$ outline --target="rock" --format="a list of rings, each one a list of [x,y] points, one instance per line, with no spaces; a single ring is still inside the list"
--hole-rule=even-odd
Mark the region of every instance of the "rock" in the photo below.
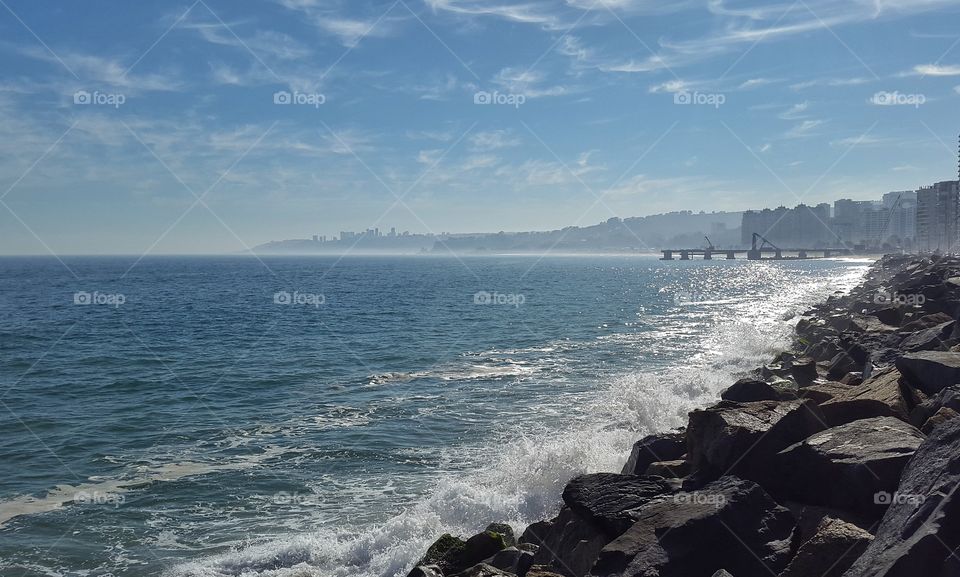
[[[634,444],[631,454],[621,473],[639,475],[643,474],[652,462],[680,459],[686,452],[686,440],[684,432],[671,432],[647,436]]]
[[[523,577],[534,563],[534,553],[521,550],[516,547],[509,547],[496,553],[493,557],[486,561],[487,564],[495,568]]]
[[[663,461],[652,463],[648,467],[645,473],[646,476],[657,476],[669,479],[680,479],[690,474],[691,470],[690,464],[684,459],[669,461]]]
[[[876,522],[872,523],[862,517],[848,511],[827,507],[803,504],[795,502],[786,502],[785,506],[790,509],[796,520],[796,526],[793,537],[793,549],[797,550],[817,533],[821,524],[827,519],[837,519],[856,526],[868,532],[871,527],[875,527]]]
[[[948,343],[953,344],[950,340],[956,324],[953,320],[916,332],[904,339],[900,345],[901,349],[909,352],[933,350],[945,350],[949,348]]]
[[[920,427],[930,418],[942,408],[948,408],[960,413],[960,386],[952,386],[943,389],[935,396],[926,400],[914,407],[910,415],[910,422],[915,426]]]
[[[871,534],[857,526],[837,519],[826,518],[822,521],[815,535],[803,544],[789,564],[779,577],[840,577],[860,556],[873,538]]]
[[[827,402],[839,396],[845,395],[852,386],[835,381],[819,381],[800,390],[799,394],[801,398],[808,398],[819,404]]]
[[[535,565],[527,572],[526,577],[565,577],[564,575],[551,571],[549,566],[541,565]]]
[[[901,327],[901,331],[906,332],[914,332],[930,328],[953,320],[953,318],[948,314],[940,312],[923,316],[906,324]]]
[[[912,392],[899,384],[901,374],[892,368],[875,375],[861,385],[835,390],[836,394],[830,399],[820,403],[820,408],[829,426],[833,427],[861,419],[884,416],[894,416],[904,421],[909,421],[910,411],[916,402],[914,398],[907,398]]]
[[[453,575],[450,577],[484,577],[513,576],[513,574],[502,570],[485,563],[480,563]]]
[[[902,321],[902,313],[899,307],[889,307],[873,311],[871,314],[877,318],[881,322],[887,325],[894,326],[899,326]]]
[[[936,427],[949,420],[960,417],[960,413],[948,407],[942,407],[924,423],[920,430],[926,435],[930,435]]]
[[[768,400],[777,400],[779,397],[778,392],[771,386],[764,381],[746,378],[739,380],[721,393],[721,399],[739,402],[746,402]]]
[[[536,564],[562,568],[573,577],[582,577],[588,573],[600,551],[611,539],[601,530],[575,513],[568,507],[563,507],[556,519],[532,524],[524,532],[520,539],[521,544],[529,542],[540,547],[534,558]]]
[[[733,577],[730,573],[725,570],[721,569],[713,574],[712,577]]]
[[[408,575],[408,577],[444,577],[440,567],[436,565],[417,565]]]
[[[922,351],[904,355],[897,360],[896,367],[903,375],[909,384],[929,395],[934,395],[946,387],[960,383],[960,353],[940,351]]]
[[[525,543],[521,542],[517,543],[516,547],[522,551],[527,551],[533,554],[538,553],[540,547],[532,543]]]
[[[729,473],[763,483],[770,475],[770,459],[779,451],[825,428],[822,414],[814,402],[809,400],[782,401],[764,401],[741,403],[724,401],[710,408],[689,413],[688,442],[688,460],[694,470],[709,480]]]
[[[863,372],[851,372],[853,373],[848,373],[841,378],[839,382],[845,385],[854,386],[862,384],[864,380]]]
[[[830,362],[830,367],[828,371],[828,375],[831,379],[838,380],[848,373],[858,371],[862,369],[862,364],[858,363],[848,352],[841,351],[834,356]]]
[[[448,534],[444,534],[430,546],[418,565],[429,565],[438,566],[444,573],[459,570],[463,568],[459,564],[458,559],[464,548],[465,542],[461,539]]]
[[[603,548],[591,572],[595,577],[622,576],[690,577],[710,575],[722,569],[745,576],[776,574],[785,567],[789,558],[790,536],[794,525],[792,516],[787,509],[779,506],[756,483],[728,476],[708,485],[696,493],[679,493],[671,497],[654,500],[635,511],[636,523],[626,532]]]
[[[424,558],[419,562],[418,566],[435,565],[446,575],[463,571],[483,561],[506,547],[503,538],[499,533],[485,531],[473,536],[465,541],[449,534],[444,534],[429,548]]]
[[[492,523],[486,527],[485,531],[499,534],[503,540],[504,544],[508,547],[515,546],[517,542],[513,529],[510,525],[503,523]]]
[[[960,575],[960,562],[955,553],[960,545],[960,420],[951,420],[934,430],[918,449],[903,473],[896,495],[878,527],[874,540],[844,577],[895,577],[930,576],[944,577]]]
[[[629,512],[658,496],[673,493],[679,490],[679,482],[658,477],[627,475],[611,473],[596,473],[579,476],[570,481],[562,493],[563,502],[581,517],[592,522],[612,539],[626,531],[633,523]]]
[[[923,439],[922,434],[912,426],[894,417],[880,417],[856,421],[820,432],[781,451],[773,462],[778,472],[776,492],[783,494],[786,498],[809,504],[828,506],[856,512],[870,519],[878,519],[883,513],[885,504],[876,502],[876,494],[895,491],[903,468]]]

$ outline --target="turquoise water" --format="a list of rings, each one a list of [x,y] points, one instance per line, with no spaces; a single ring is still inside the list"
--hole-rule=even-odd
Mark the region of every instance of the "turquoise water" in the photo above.
[[[0,575],[11,576],[389,576],[401,574],[441,531],[474,531],[492,521],[508,521],[517,528],[555,513],[561,489],[569,478],[584,471],[618,470],[638,435],[683,424],[687,410],[710,403],[734,376],[752,368],[789,343],[790,315],[859,280],[867,263],[851,260],[763,263],[740,261],[661,262],[649,257],[432,257],[146,258],[0,258]]]

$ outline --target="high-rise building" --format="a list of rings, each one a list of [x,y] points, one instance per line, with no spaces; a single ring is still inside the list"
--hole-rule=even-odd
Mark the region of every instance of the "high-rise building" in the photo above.
[[[916,246],[918,251],[948,253],[960,251],[960,228],[958,228],[958,216],[960,216],[960,181],[944,181],[920,188],[917,192],[916,219]]]
[[[781,207],[756,211],[745,211],[742,216],[741,233],[741,242],[745,247],[751,244],[753,233],[757,233],[782,248],[813,248],[832,244],[833,234],[830,228],[830,204],[822,203],[813,207],[801,204],[792,209]]]

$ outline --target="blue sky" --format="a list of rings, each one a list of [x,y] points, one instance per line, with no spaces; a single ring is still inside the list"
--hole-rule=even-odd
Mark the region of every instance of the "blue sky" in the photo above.
[[[428,233],[544,229],[675,210],[732,210],[879,196],[955,177],[960,112],[960,5],[944,0],[814,0],[771,2],[608,0],[342,0],[202,0],[191,2],[0,0],[0,254],[234,252],[266,241],[380,226]]]

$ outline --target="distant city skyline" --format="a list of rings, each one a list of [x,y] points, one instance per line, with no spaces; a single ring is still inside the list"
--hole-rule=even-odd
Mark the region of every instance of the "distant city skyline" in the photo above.
[[[960,5],[950,0],[808,0],[804,2],[598,0],[486,1],[476,0],[272,0],[256,3],[198,0],[181,4],[119,2],[40,4],[26,0],[6,0],[0,4],[0,65],[0,254],[106,254],[237,253],[271,240],[391,227],[417,234],[547,230],[681,210],[739,212],[756,208],[871,199],[956,178],[957,134],[960,130]]]

